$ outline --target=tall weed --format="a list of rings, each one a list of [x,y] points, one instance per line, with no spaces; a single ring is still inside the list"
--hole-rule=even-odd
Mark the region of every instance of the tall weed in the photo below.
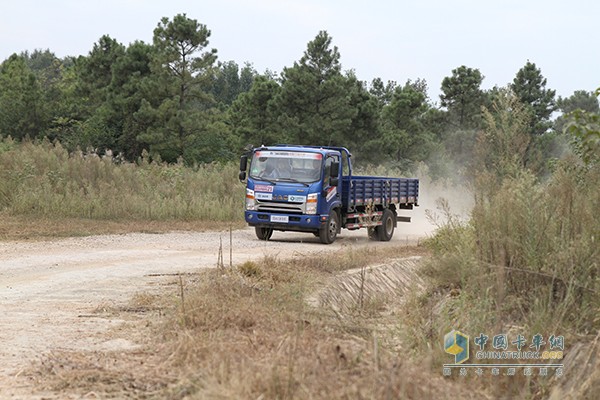
[[[85,154],[81,152],[70,154],[58,143],[52,144],[47,141],[16,144],[5,138],[0,146],[0,210],[17,215],[41,216],[50,218],[79,217],[94,219],[238,221],[242,219],[242,209],[243,187],[237,180],[236,166],[232,164],[210,164],[193,167],[187,167],[182,164],[169,164],[149,161],[146,157],[135,163],[117,163],[110,157],[100,157],[95,154]]]
[[[553,174],[543,182],[526,168],[526,140],[523,136],[526,119],[519,115],[508,115],[524,111],[506,98],[504,106],[487,115],[488,126],[477,146],[479,166],[473,176],[475,201],[469,222],[461,222],[449,217],[427,244],[433,251],[433,256],[424,270],[433,283],[429,291],[412,302],[418,311],[411,319],[410,327],[413,338],[427,337],[437,341],[435,363],[447,362],[447,357],[440,345],[442,336],[453,328],[475,335],[481,332],[565,335],[568,341],[600,330],[600,247],[598,241],[600,233],[600,165],[584,165],[577,157],[566,158],[556,163]],[[499,384],[498,393],[519,395],[541,393],[543,382],[519,380],[507,385]]]

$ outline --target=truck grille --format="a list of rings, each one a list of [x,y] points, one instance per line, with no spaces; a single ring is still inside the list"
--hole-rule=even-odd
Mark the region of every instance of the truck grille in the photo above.
[[[261,200],[257,200],[257,206],[255,210],[265,212],[283,213],[294,214],[302,214],[304,211],[304,204],[302,203],[278,202]]]

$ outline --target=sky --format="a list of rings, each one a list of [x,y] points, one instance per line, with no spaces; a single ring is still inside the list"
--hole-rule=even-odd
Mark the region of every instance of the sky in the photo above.
[[[163,17],[171,18],[182,13],[208,27],[211,32],[209,47],[217,49],[220,61],[234,61],[241,65],[249,61],[260,74],[266,70],[280,72],[301,58],[308,44],[322,30],[326,30],[340,53],[343,71],[353,70],[358,79],[369,82],[376,78],[403,84],[408,80],[425,79],[431,101],[438,101],[442,79],[452,75],[452,70],[462,65],[478,69],[484,76],[482,89],[508,85],[527,61],[535,63],[547,80],[547,88],[566,98],[578,90],[593,91],[600,86],[600,23],[600,2],[589,0],[412,0],[372,0],[368,1],[346,0],[194,0],[0,0],[0,62],[15,53],[47,48],[59,57],[87,55],[102,35],[107,35],[126,45],[138,40],[151,43],[154,29]]]

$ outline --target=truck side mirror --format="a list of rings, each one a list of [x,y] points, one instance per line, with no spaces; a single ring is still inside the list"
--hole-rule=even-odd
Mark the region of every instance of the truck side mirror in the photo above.
[[[331,166],[330,167],[330,176],[333,177],[338,177],[339,173],[339,169],[340,165],[339,162],[332,162]]]
[[[246,170],[247,168],[248,156],[245,154],[240,157],[240,165],[239,180],[242,182],[244,182],[246,178]]]
[[[240,171],[246,171],[247,167],[248,156],[245,154],[246,155],[242,155],[240,159]]]
[[[332,162],[329,173],[330,173],[330,185],[333,186],[337,186],[339,182],[338,175],[339,177],[339,170],[340,166],[339,162]]]

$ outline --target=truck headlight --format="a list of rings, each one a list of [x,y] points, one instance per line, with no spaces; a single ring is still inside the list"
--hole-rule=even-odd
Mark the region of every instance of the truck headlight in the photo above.
[[[318,193],[312,193],[307,196],[306,207],[306,214],[311,214],[313,215],[317,213],[318,195]]]
[[[250,189],[246,188],[246,200],[245,198],[246,205],[246,210],[252,211],[255,210],[255,200],[254,191]]]

